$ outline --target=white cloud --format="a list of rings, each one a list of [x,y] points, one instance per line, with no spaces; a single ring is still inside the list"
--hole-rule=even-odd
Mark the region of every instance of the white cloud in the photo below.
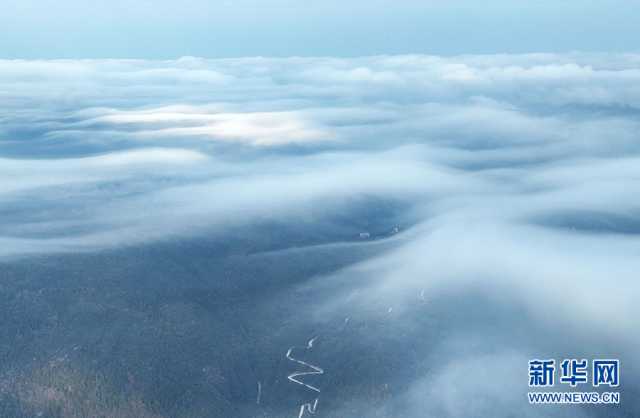
[[[537,55],[508,56],[317,58],[208,60],[188,57],[177,61],[0,61],[0,99],[5,105],[0,133],[0,257],[98,250],[226,231],[269,220],[297,225],[344,211],[349,218],[349,199],[364,197],[403,202],[402,220],[413,227],[389,244],[391,250],[322,281],[325,286],[348,282],[347,277],[365,276],[361,297],[389,302],[398,314],[422,290],[433,299],[459,289],[479,287],[495,297],[496,304],[515,303],[543,327],[567,326],[575,338],[589,338],[592,326],[624,354],[636,345],[638,247],[640,221],[640,144],[637,140],[640,99],[640,58],[636,55]],[[452,400],[427,391],[432,416],[467,416],[473,411],[488,411],[500,395],[495,388],[487,388],[477,405],[456,407]],[[467,367],[486,374],[476,358],[449,364],[412,386],[419,392],[433,384],[456,387]],[[351,305],[350,295],[338,294],[318,307],[318,313],[339,312]],[[525,354],[515,349],[507,357],[514,368]],[[506,365],[499,371],[508,379],[517,379]],[[412,397],[418,417],[424,403]],[[505,407],[519,406],[511,399],[504,399]],[[486,360],[502,355],[488,350]]]

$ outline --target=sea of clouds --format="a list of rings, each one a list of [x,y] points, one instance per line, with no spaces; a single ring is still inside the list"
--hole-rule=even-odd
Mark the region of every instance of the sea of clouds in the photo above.
[[[596,355],[622,357],[629,386],[638,375],[632,360],[637,359],[640,282],[640,55],[533,54],[443,57],[415,55],[354,58],[257,58],[214,60],[186,57],[172,61],[104,60],[0,61],[0,258],[4,261],[38,255],[95,251],[194,236],[218,228],[232,229],[265,219],[294,222],[311,209],[339,210],[346,198],[370,196],[407,202],[406,228],[392,250],[325,279],[339,281],[354,274],[369,277],[365,293],[372,299],[384,298],[400,310],[404,299],[423,291],[431,298],[458,288],[474,287],[521,307],[540,325],[540,337],[561,341],[564,329],[580,344],[591,343]],[[467,381],[467,371],[490,376],[490,364],[498,363],[503,382],[526,381],[526,360],[536,352],[502,343],[499,348],[468,352],[463,348],[482,336],[460,336],[440,344],[458,360],[443,360],[436,372],[415,383],[406,397],[416,416],[491,416],[499,404],[511,410],[522,401],[488,384],[478,399],[478,387]],[[317,309],[335,310],[349,303],[338,296]],[[547,348],[541,355],[572,355]],[[465,396],[480,400],[475,403],[457,402]],[[536,411],[524,408],[520,417]]]

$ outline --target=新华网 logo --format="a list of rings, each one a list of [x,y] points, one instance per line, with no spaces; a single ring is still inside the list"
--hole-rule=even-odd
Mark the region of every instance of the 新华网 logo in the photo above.
[[[607,387],[612,388],[620,387],[620,363],[618,359],[594,359],[590,362],[586,359],[568,358],[556,363],[556,359],[534,359],[529,361],[529,387],[536,388],[548,388],[553,387],[557,384],[567,387],[575,388],[581,385],[589,385],[595,388]],[[529,403],[536,404],[560,403],[577,404],[589,403],[594,404],[616,404],[620,402],[620,392],[568,392],[528,392]]]

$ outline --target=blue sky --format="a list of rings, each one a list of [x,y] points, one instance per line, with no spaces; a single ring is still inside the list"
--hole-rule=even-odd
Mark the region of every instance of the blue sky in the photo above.
[[[356,56],[378,54],[420,53],[450,55],[468,53],[501,53],[588,51],[638,51],[637,41],[640,37],[640,0],[583,0],[547,1],[493,0],[483,1],[457,0],[446,1],[382,0],[322,1],[264,0],[216,1],[194,0],[85,1],[77,0],[10,0],[3,8],[0,23],[4,33],[0,37],[0,58],[171,58],[189,55],[208,57],[275,56]]]

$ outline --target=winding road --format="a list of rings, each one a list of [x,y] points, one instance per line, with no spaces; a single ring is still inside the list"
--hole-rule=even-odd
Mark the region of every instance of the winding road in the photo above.
[[[324,374],[324,370],[321,368],[301,360],[297,359],[292,356],[293,351],[299,347],[293,346],[286,352],[286,358],[289,360],[305,367],[308,371],[296,372],[292,373],[287,377],[289,381],[293,382],[317,393],[321,392],[319,388],[310,384],[306,383],[300,379],[305,376],[320,375]],[[320,398],[316,397],[313,403],[308,403],[301,405],[298,418],[303,418],[305,411],[311,414],[316,414],[318,403]],[[311,349],[317,337],[314,337],[308,341],[307,346],[303,348],[307,350]]]

